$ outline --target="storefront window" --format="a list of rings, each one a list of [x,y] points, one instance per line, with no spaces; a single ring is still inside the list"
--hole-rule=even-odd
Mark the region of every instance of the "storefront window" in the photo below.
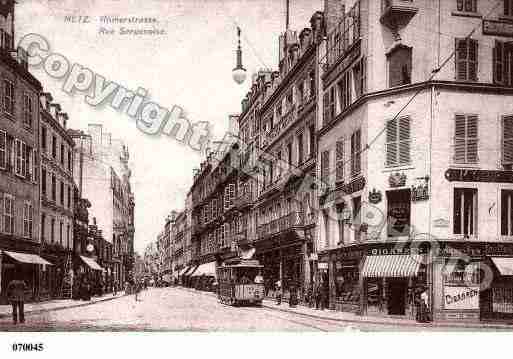
[[[356,263],[336,262],[335,282],[336,296],[336,301],[357,303],[360,297],[359,286],[359,275],[358,264]]]
[[[480,275],[479,262],[475,261],[453,260],[447,260],[444,271],[444,280],[445,284],[454,285],[480,285]]]

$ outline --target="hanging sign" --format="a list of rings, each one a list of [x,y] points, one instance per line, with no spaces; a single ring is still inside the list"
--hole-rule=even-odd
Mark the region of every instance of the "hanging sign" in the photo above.
[[[372,204],[376,204],[380,203],[382,199],[382,195],[381,191],[377,190],[374,188],[373,190],[369,192],[369,202]]]
[[[491,20],[483,20],[483,34],[486,35],[500,36],[509,37],[513,37],[513,24],[508,22],[503,21]]]
[[[513,171],[484,170],[464,169],[448,169],[445,173],[445,177],[448,181],[473,182],[503,183],[513,183]]]

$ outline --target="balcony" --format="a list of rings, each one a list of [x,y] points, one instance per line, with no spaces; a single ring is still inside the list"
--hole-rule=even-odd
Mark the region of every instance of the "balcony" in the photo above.
[[[416,15],[419,9],[416,0],[382,0],[382,8],[380,20],[382,24],[395,31],[399,28],[404,26],[408,24],[411,19]]]
[[[303,227],[305,224],[305,217],[303,212],[292,212],[284,216],[265,224],[261,225],[257,228],[257,235],[258,239],[263,239],[267,237],[273,236],[286,231],[292,230],[296,228]]]
[[[250,193],[246,193],[237,197],[234,201],[234,207],[237,209],[241,210],[251,206],[252,202],[251,194]]]
[[[267,136],[263,137],[262,142],[264,147],[268,146],[274,141],[282,134],[283,134],[288,127],[293,123],[294,123],[297,118],[297,108],[294,104],[290,109],[280,120],[267,134]]]

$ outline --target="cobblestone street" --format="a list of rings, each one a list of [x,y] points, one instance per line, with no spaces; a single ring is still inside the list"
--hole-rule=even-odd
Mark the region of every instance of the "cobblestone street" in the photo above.
[[[402,330],[406,331],[414,329],[406,324],[399,325],[368,323],[350,323],[339,320],[317,318],[303,313],[295,313],[284,311],[287,307],[285,303],[280,310],[268,306],[260,307],[231,307],[220,304],[215,297],[209,293],[193,291],[181,288],[152,288],[142,292],[140,301],[136,302],[133,295],[121,297],[116,299],[75,308],[55,310],[32,314],[28,313],[25,324],[13,326],[9,317],[0,317],[0,331],[122,331],[143,330],[158,331],[162,330],[171,331],[287,331],[295,332],[304,331],[343,331],[350,332],[361,331]],[[428,327],[420,330],[450,330],[450,328]],[[477,328],[454,328],[459,330],[473,330]],[[330,312],[326,311],[322,315],[329,316]]]

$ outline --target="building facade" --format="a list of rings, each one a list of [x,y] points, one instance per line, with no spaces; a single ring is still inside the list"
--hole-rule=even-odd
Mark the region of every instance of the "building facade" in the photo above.
[[[40,166],[40,183],[41,205],[40,217],[41,255],[52,264],[42,275],[42,286],[48,289],[48,297],[60,297],[64,288],[63,282],[73,268],[72,263],[74,259],[72,255],[74,246],[73,241],[74,200],[73,161],[73,155],[74,141],[67,132],[68,115],[62,111],[59,103],[54,103],[51,94],[43,93],[40,97],[40,138],[39,143],[41,159]]]
[[[509,136],[512,109],[510,32],[508,22],[511,10],[511,2],[479,1],[445,1],[436,3],[418,0],[410,1],[346,1],[343,16],[327,25],[326,60],[322,67],[324,111],[319,133],[318,172],[327,189],[320,193],[318,219],[320,260],[324,263],[329,281],[331,307],[370,314],[415,316],[415,297],[427,287],[434,320],[483,320],[511,315],[511,283],[505,266],[512,261],[512,243],[510,239],[510,198],[511,176]],[[325,11],[330,13],[336,4],[328,1]]]
[[[72,131],[71,135],[76,144],[74,158],[74,177],[81,195],[91,202],[90,215],[96,218],[98,229],[102,231],[103,238],[112,245],[113,250],[111,262],[106,269],[107,273],[111,273],[114,281],[119,288],[124,287],[124,283],[133,279],[133,260],[134,213],[135,202],[130,183],[131,171],[128,164],[129,156],[127,147],[120,140],[112,139],[111,133],[105,133],[101,125],[90,124],[88,128],[88,134],[81,131]]]
[[[47,268],[41,264],[47,263],[39,256],[40,250],[40,232],[38,219],[40,214],[39,171],[39,162],[40,158],[38,145],[39,127],[39,94],[42,89],[41,83],[28,72],[27,55],[23,50],[15,48],[13,43],[14,31],[14,1],[4,17],[0,17],[0,82],[1,105],[0,137],[0,290],[3,295],[10,280],[20,276],[29,286],[32,300],[40,296],[40,274]]]

